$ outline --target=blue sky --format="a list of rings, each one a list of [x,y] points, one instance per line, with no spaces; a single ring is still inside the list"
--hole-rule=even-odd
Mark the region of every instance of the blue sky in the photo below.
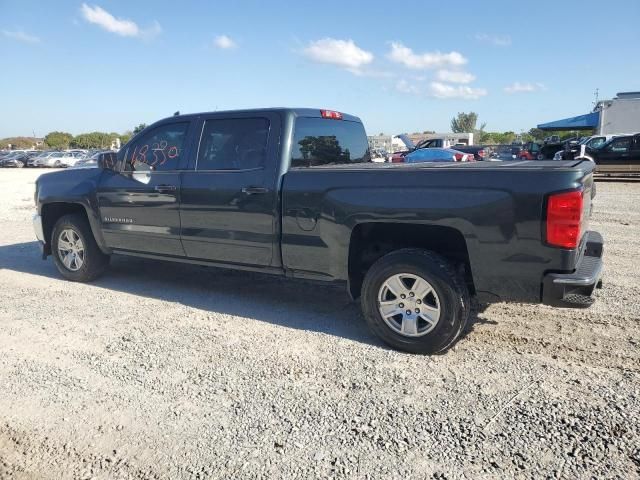
[[[54,129],[75,133],[96,130],[122,132],[180,111],[189,112],[269,106],[304,106],[335,109],[361,116],[369,134],[431,130],[448,131],[451,117],[461,111],[476,111],[489,131],[525,130],[537,124],[590,111],[597,87],[601,98],[611,98],[619,91],[640,90],[640,64],[637,53],[640,42],[640,1],[540,1],[528,3],[463,1],[451,2],[401,1],[388,2],[308,1],[129,1],[109,0],[93,2],[67,1],[0,0],[0,56],[4,63],[0,79],[1,104],[0,137],[35,134],[41,136]]]

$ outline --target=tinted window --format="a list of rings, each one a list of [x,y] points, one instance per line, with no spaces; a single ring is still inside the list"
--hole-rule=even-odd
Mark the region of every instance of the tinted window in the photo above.
[[[198,153],[197,170],[234,170],[258,168],[265,166],[266,152],[270,124],[267,118],[237,118],[235,119],[214,119],[206,121],[203,130]]]
[[[165,171],[177,169],[182,155],[185,141],[188,124],[187,122],[162,125],[156,128],[147,133],[128,146],[126,156],[126,170],[133,171]]]
[[[597,137],[592,139],[588,142],[588,146],[595,149],[601,147],[605,142],[605,138],[603,137]]]
[[[296,122],[294,138],[292,146],[292,167],[306,167],[328,165],[337,165],[366,162],[370,161],[368,140],[362,124],[357,122],[346,121],[318,118],[298,118]]]

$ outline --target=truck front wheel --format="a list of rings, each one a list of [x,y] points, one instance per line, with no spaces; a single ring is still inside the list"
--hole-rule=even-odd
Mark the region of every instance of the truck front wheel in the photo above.
[[[413,353],[431,354],[445,351],[453,344],[465,328],[469,315],[469,294],[465,284],[449,261],[433,252],[420,249],[401,249],[388,254],[377,261],[368,271],[364,280],[361,300],[363,313],[371,330],[386,343],[396,348]]]
[[[102,253],[96,242],[87,219],[83,216],[78,214],[70,214],[61,217],[54,226],[51,239],[52,255],[56,266],[63,277],[71,281],[86,282],[93,280],[102,274],[107,268],[109,261],[109,256]]]

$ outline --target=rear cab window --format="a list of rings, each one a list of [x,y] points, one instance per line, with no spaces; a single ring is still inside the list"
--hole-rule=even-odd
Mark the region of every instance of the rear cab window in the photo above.
[[[370,156],[368,140],[362,123],[354,121],[312,117],[298,117],[295,123],[294,136],[291,149],[291,168],[300,168],[330,167],[334,166],[356,164],[370,162]]]

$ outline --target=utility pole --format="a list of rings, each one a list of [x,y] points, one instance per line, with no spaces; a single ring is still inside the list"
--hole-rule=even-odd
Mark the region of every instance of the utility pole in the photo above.
[[[595,92],[594,93],[595,100],[594,103],[594,108],[597,107],[599,98],[599,88],[596,88]]]

